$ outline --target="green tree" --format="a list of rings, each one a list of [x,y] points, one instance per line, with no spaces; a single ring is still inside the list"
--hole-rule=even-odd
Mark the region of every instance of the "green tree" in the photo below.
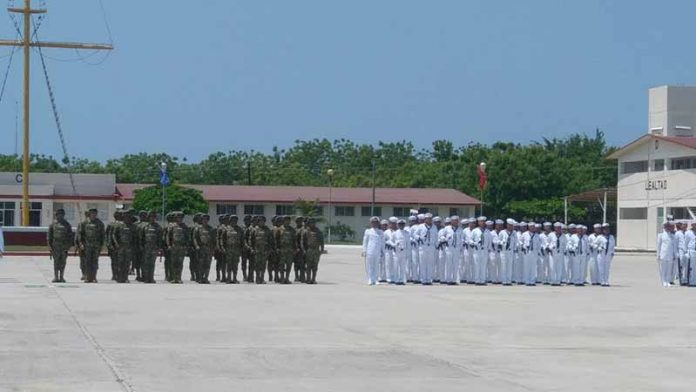
[[[165,214],[172,211],[182,211],[188,215],[196,213],[208,213],[208,203],[205,201],[201,192],[195,189],[172,185],[165,188]],[[162,208],[162,187],[158,186],[153,186],[136,190],[133,203],[133,208],[137,210],[153,210],[161,212]]]
[[[325,221],[324,217],[318,214],[319,200],[311,201],[307,201],[299,198],[294,202],[295,209],[299,215],[308,218],[314,218],[318,224]]]

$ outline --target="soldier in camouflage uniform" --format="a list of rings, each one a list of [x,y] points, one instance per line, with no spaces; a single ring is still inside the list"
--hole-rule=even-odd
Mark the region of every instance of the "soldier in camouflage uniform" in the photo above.
[[[111,234],[111,241],[113,249],[117,256],[116,283],[129,283],[128,277],[130,270],[136,238],[135,228],[133,222],[134,217],[129,210],[122,213],[122,220],[117,223],[114,227]]]
[[[189,235],[188,241],[189,245],[189,252],[188,250],[189,260],[190,280],[198,282],[199,280],[199,263],[197,257],[197,252],[193,245],[193,235],[200,222],[202,214],[200,213],[195,213],[192,218],[193,222],[188,233]]]
[[[163,249],[164,260],[165,278],[167,282],[172,282],[171,265],[171,257],[170,252],[166,244],[168,234],[174,220],[173,218],[173,214],[170,212],[165,215],[166,222],[164,227],[162,227],[162,236],[161,241]]]
[[[291,225],[291,216],[285,216],[279,219],[283,224],[274,232],[274,240],[276,245],[278,264],[279,282],[283,284],[290,284],[289,276],[291,271],[296,252],[296,245],[297,243],[296,232]]]
[[[88,219],[81,227],[78,235],[79,241],[79,249],[85,253],[85,268],[86,274],[85,279],[85,283],[97,283],[98,260],[105,238],[105,228],[103,222],[97,218],[97,209],[90,209]]]
[[[296,251],[295,254],[294,264],[295,282],[305,282],[305,256],[301,248],[301,236],[304,229],[304,217],[298,216],[295,220],[296,227],[295,228],[296,235],[295,244]]]
[[[149,211],[145,224],[145,225],[140,226],[139,235],[139,244],[141,245],[142,255],[142,282],[147,283],[155,283],[154,275],[155,269],[155,262],[162,249],[162,228],[157,222],[157,215],[155,211]]]
[[[73,243],[73,235],[72,226],[65,219],[65,211],[59,208],[55,213],[55,221],[49,226],[47,238],[48,245],[54,265],[54,277],[53,282],[56,283],[60,282],[65,284],[64,273],[68,252]]]
[[[248,268],[249,262],[249,251],[247,247],[246,240],[246,236],[247,228],[249,228],[251,224],[251,215],[245,215],[243,219],[244,227],[242,228],[243,232],[243,238],[242,242],[243,248],[241,256],[242,277],[244,281],[252,281],[249,278]]]
[[[108,224],[105,231],[105,238],[108,256],[110,257],[112,274],[111,281],[117,281],[118,263],[118,257],[115,251],[114,251],[111,238],[112,238],[113,231],[114,227],[122,221],[122,210],[116,210],[113,215],[114,221]],[[78,226],[78,233],[80,230]]]
[[[216,261],[216,281],[227,282],[224,251],[224,247],[222,244],[221,239],[222,233],[226,230],[226,226],[228,222],[228,215],[222,214],[218,216],[218,221],[219,223],[217,228],[215,228],[215,240],[214,257]]]
[[[80,266],[82,276],[81,279],[82,281],[86,280],[86,264],[85,260],[86,260],[84,252],[79,245],[79,234],[81,230],[82,225],[83,225],[88,221],[89,215],[89,211],[84,211],[84,219],[78,223],[77,230],[74,236],[74,244],[76,252],[79,254]]]
[[[229,222],[225,227],[224,231],[220,238],[221,242],[221,245],[224,249],[226,272],[226,283],[238,284],[237,274],[239,263],[243,248],[243,243],[244,231],[238,224],[238,218],[235,214],[229,217]]]
[[[255,271],[254,256],[252,252],[251,245],[251,237],[255,228],[257,224],[257,218],[247,215],[245,218],[244,239],[243,241],[244,251],[246,252],[248,264],[247,282],[252,283],[255,281],[254,277]],[[247,225],[247,217],[249,222]],[[244,258],[241,262],[244,263]]]
[[[274,247],[271,253],[270,257],[268,261],[268,265],[269,283],[271,280],[276,283],[281,283],[280,275],[281,277],[279,255],[277,247],[278,245],[275,240],[277,231],[279,230],[282,223],[282,217],[277,216],[273,216],[271,220],[272,226],[271,230],[274,240]]]
[[[176,212],[172,214],[173,222],[170,226],[166,238],[166,246],[170,254],[171,260],[171,268],[170,273],[171,283],[182,284],[182,274],[184,259],[189,248],[189,229],[183,222],[184,215],[183,212]]]
[[[213,228],[208,224],[210,216],[206,214],[201,215],[200,223],[193,229],[193,246],[196,251],[196,258],[199,265],[198,283],[205,284],[210,284],[208,278],[212,261],[212,255],[215,245],[215,233]]]
[[[320,256],[324,250],[324,240],[322,232],[316,227],[315,221],[312,217],[307,220],[307,225],[308,225],[302,233],[301,242],[302,250],[306,255],[307,283],[310,284],[316,284],[316,278]]]
[[[141,210],[138,214],[138,220],[135,224],[136,228],[136,242],[134,248],[133,261],[133,265],[132,267],[135,273],[136,277],[136,281],[143,281],[142,276],[143,249],[143,245],[140,241],[140,232],[144,227],[148,225],[148,211]]]
[[[252,255],[254,256],[254,261],[256,272],[256,284],[265,284],[264,277],[268,261],[275,248],[273,235],[270,228],[266,224],[266,218],[263,216],[258,216],[258,225],[251,234],[250,243]]]

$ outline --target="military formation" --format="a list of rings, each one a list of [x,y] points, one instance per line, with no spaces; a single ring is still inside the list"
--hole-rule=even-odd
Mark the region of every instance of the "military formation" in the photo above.
[[[435,283],[454,285],[466,283],[475,285],[498,284],[509,286],[514,284],[532,286],[539,284],[557,286],[564,285],[583,286],[587,284],[602,286],[610,286],[610,273],[616,242],[608,224],[595,224],[588,235],[588,228],[582,225],[555,223],[518,222],[512,219],[492,221],[483,216],[476,218],[462,219],[455,215],[444,219],[427,214],[420,214],[404,220],[391,217],[387,221],[373,216],[363,238],[363,249],[368,285],[384,283],[403,285],[410,283],[428,285]]]
[[[656,251],[660,278],[663,287],[671,287],[678,283],[682,286],[696,286],[696,221],[675,221],[668,216],[667,220],[663,225],[663,231],[657,235]]]
[[[65,218],[65,211],[60,209],[55,212],[55,219],[49,228],[47,242],[54,265],[54,282],[65,282],[64,275],[69,249],[74,246],[79,255],[82,280],[86,283],[97,283],[98,259],[104,245],[111,262],[111,280],[120,283],[129,283],[129,276],[135,276],[135,280],[149,284],[155,283],[155,269],[158,258],[163,259],[165,280],[174,284],[181,284],[185,257],[189,258],[190,280],[202,284],[210,284],[212,263],[215,259],[215,280],[222,283],[235,284],[242,282],[266,284],[267,280],[279,284],[297,282],[316,284],[319,261],[324,249],[324,237],[313,218],[294,217],[286,216],[273,217],[270,228],[264,216],[245,216],[241,227],[237,215],[218,215],[219,226],[211,227],[209,214],[194,214],[192,226],[185,225],[183,212],[166,213],[164,226],[159,224],[157,212],[151,211],[116,210],[113,222],[107,225],[97,218],[97,210],[92,209],[85,213],[85,219],[79,223],[75,232]],[[241,278],[238,272],[241,262]]]

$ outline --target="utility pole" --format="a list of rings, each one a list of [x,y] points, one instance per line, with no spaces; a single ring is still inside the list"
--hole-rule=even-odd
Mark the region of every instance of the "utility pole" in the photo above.
[[[375,217],[375,213],[376,191],[376,162],[373,158],[372,163],[372,190],[371,211],[371,215]]]
[[[35,47],[40,48],[90,49],[91,50],[112,50],[114,46],[105,44],[91,44],[64,42],[47,42],[31,41],[31,35],[32,15],[46,13],[46,9],[31,9],[31,0],[24,0],[24,8],[7,8],[10,13],[23,13],[23,36],[21,40],[0,40],[0,46],[4,46],[23,47],[24,53],[23,101],[24,115],[23,124],[24,128],[23,139],[22,186],[22,207],[21,226],[29,226],[29,212],[30,208],[29,199],[29,177],[30,151],[29,147],[30,139],[30,60],[31,48]]]

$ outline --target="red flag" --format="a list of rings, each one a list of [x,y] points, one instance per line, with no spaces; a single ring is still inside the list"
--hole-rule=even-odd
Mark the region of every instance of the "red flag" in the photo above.
[[[487,177],[485,171],[485,164],[483,167],[481,164],[477,165],[477,172],[479,179],[479,187],[482,192],[485,187],[487,182]]]

